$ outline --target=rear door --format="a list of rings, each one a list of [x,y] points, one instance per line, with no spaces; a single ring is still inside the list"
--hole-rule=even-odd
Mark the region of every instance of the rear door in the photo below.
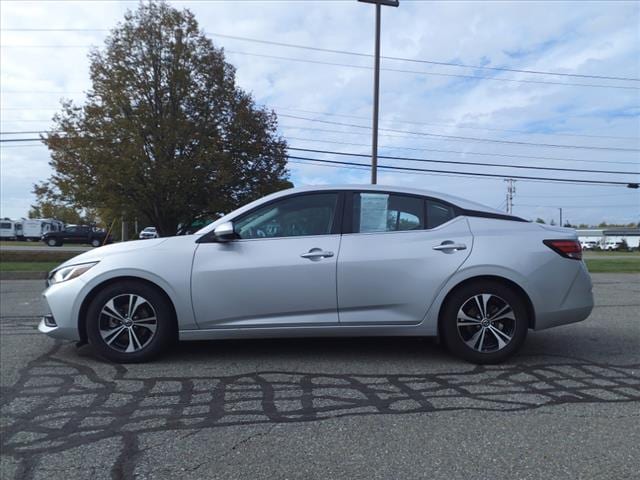
[[[472,246],[472,237],[466,218],[456,216],[455,208],[447,203],[422,197],[392,193],[362,191],[347,195],[345,222],[338,263],[337,281],[339,316],[342,325],[373,324],[416,324],[421,322],[433,300],[445,282],[454,274],[470,253]]]

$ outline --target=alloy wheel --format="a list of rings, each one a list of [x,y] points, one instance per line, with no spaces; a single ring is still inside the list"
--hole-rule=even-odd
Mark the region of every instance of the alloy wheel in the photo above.
[[[106,345],[119,352],[132,353],[144,349],[152,340],[157,332],[158,323],[155,309],[149,301],[137,294],[120,294],[108,300],[103,306],[99,315],[99,332]]]
[[[465,301],[457,312],[457,327],[458,333],[466,345],[477,352],[484,353],[495,352],[503,349],[509,344],[514,336],[516,325],[516,319],[514,311],[510,304],[496,294],[482,293],[473,296]]]

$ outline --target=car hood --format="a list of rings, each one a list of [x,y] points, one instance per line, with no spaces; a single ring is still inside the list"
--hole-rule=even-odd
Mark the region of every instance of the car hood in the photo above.
[[[157,247],[162,244],[171,243],[184,243],[193,244],[195,240],[195,235],[185,235],[187,236],[166,237],[154,239],[128,241],[124,242],[116,243],[92,249],[74,257],[61,264],[58,268],[65,266],[102,260],[107,257],[142,249],[148,250]]]

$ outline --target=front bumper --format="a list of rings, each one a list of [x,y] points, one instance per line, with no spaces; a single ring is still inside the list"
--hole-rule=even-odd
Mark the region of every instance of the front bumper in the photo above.
[[[54,338],[79,341],[80,337],[78,329],[78,315],[80,307],[78,299],[83,298],[80,293],[86,285],[79,277],[71,280],[50,286],[43,292],[43,296],[49,309],[50,316],[54,321],[55,325],[49,322],[46,322],[44,316],[40,322],[37,330]]]

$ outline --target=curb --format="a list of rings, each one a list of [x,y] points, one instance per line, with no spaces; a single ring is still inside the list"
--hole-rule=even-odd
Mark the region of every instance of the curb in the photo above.
[[[45,280],[47,276],[47,272],[40,272],[20,271],[10,272],[6,271],[2,271],[0,274],[0,280],[4,281],[7,280]]]

